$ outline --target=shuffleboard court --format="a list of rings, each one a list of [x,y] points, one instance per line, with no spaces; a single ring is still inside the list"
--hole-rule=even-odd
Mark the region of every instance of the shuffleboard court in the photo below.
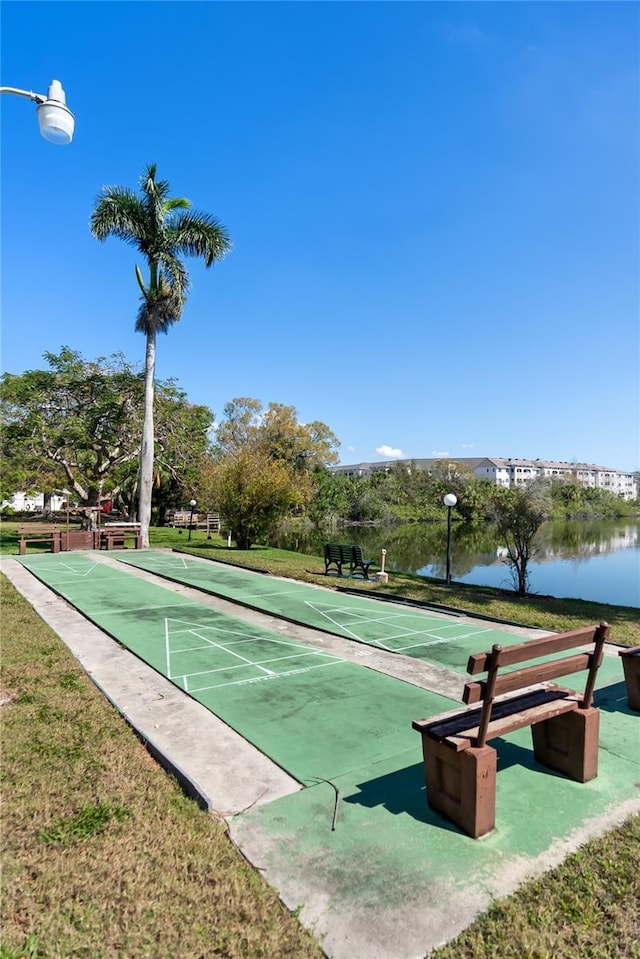
[[[224,566],[184,554],[155,551],[138,552],[129,550],[126,556],[118,555],[118,561],[169,579],[291,621],[385,650],[417,658],[429,663],[446,667],[465,675],[468,659],[471,654],[490,649],[493,644],[510,645],[524,641],[522,636],[505,630],[498,630],[480,621],[465,622],[457,615],[432,614],[416,609],[347,594],[337,594],[325,588],[272,577],[236,567]],[[618,667],[605,662],[599,673],[599,686],[606,682],[609,672],[617,677]]]
[[[26,568],[96,624],[245,737],[298,780],[307,784],[330,778],[417,746],[411,723],[417,716],[434,715],[452,707],[451,700],[259,627],[220,612],[132,575],[126,570],[104,565],[81,553],[36,555],[19,559]]]

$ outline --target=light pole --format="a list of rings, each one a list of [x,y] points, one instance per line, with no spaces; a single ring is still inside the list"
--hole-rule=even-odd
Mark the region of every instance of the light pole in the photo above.
[[[43,137],[53,144],[64,145],[70,143],[73,137],[75,120],[73,115],[66,105],[66,97],[60,82],[53,79],[46,95],[11,87],[0,86],[0,93],[12,94],[33,100],[37,105],[37,113],[40,131]]]
[[[449,586],[451,582],[451,510],[457,503],[457,497],[453,493],[448,493],[443,498],[443,502],[447,509],[447,542],[446,565],[446,585]]]
[[[191,535],[193,524],[193,520],[194,510],[196,506],[196,500],[192,499],[190,502],[191,511],[190,516],[189,526],[188,541],[192,540],[191,539]]]

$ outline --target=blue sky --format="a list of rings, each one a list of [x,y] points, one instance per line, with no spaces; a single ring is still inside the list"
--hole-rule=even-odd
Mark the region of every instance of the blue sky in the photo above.
[[[73,144],[56,148],[39,137],[34,105],[18,97],[2,96],[2,369],[14,373],[45,366],[41,354],[68,345],[92,359],[119,350],[132,362],[144,360],[144,337],[133,330],[138,303],[134,251],[115,239],[101,245],[90,236],[87,222],[100,188],[109,183],[136,188],[145,165],[153,161],[174,192],[223,221],[234,239],[232,254],[211,270],[190,261],[193,288],[181,322],[159,341],[158,377],[175,377],[193,402],[207,403],[219,417],[226,401],[242,395],[294,405],[302,421],[323,420],[340,438],[342,463],[396,456],[506,456],[588,461],[624,469],[639,469],[639,217],[639,7],[635,3],[241,2],[4,2],[2,6],[2,84],[45,92],[52,77],[61,80],[77,125]]]

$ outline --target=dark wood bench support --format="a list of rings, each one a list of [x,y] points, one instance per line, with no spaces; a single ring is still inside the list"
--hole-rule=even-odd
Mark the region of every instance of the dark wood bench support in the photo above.
[[[538,762],[579,782],[586,782],[598,776],[599,711],[592,704],[596,675],[602,660],[604,643],[609,634],[609,625],[604,624],[503,648],[496,644],[491,651],[470,657],[467,669],[473,675],[487,671],[486,680],[467,682],[463,699],[467,704],[482,703],[468,708],[413,722],[413,728],[421,732],[428,805],[451,820],[473,838],[479,838],[494,829],[497,759],[496,751],[487,742],[521,728],[531,726],[534,754]],[[582,670],[588,670],[584,694],[576,694],[573,690],[555,685],[551,679]],[[499,670],[504,666],[514,666],[587,644],[591,644],[591,650],[508,672]]]
[[[423,753],[429,806],[447,817],[473,838],[477,838],[491,831],[495,825],[495,803],[497,760],[497,751],[489,746],[468,748],[460,752],[452,750],[442,743],[430,740],[429,744],[423,736]]]
[[[618,651],[622,659],[629,707],[633,710],[640,711],[640,646]]]
[[[593,706],[585,709],[579,708],[533,725],[531,729],[535,759],[541,764],[562,773],[572,780],[583,783],[596,778],[598,772],[599,710]]]

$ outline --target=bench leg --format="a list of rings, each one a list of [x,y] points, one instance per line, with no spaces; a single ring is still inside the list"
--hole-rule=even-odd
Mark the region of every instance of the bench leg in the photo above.
[[[26,541],[20,539],[19,544],[19,555],[26,555]]]
[[[599,710],[593,706],[587,709],[577,709],[536,724],[531,727],[535,759],[540,763],[564,774],[575,781],[584,782],[596,778],[598,771]]]
[[[626,655],[622,656],[626,688],[629,706],[632,710],[636,710],[640,711],[640,654],[634,655]]]
[[[423,735],[423,751],[428,805],[433,809],[443,814],[473,838],[478,838],[490,832],[495,826],[495,803],[497,756],[495,749],[489,746],[468,749],[458,752]]]

